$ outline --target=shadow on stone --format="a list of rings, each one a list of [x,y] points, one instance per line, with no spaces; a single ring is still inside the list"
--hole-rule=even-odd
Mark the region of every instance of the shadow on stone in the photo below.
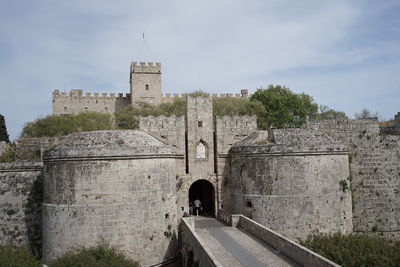
[[[25,223],[27,231],[28,245],[31,251],[39,258],[41,258],[42,248],[42,211],[43,189],[43,182],[42,175],[38,175],[36,179],[28,186],[30,186],[26,204],[23,205],[25,216],[24,223]]]

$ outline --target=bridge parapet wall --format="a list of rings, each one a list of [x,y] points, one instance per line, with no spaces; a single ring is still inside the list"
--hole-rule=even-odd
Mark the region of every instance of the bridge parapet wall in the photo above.
[[[263,241],[277,250],[283,252],[287,257],[303,266],[331,267],[338,267],[340,266],[316,253],[288,239],[281,235],[246,217],[242,215],[232,215],[233,226],[243,230],[248,233],[253,235],[257,237]]]
[[[182,259],[182,266],[191,266],[214,267],[221,267],[223,266],[216,258],[211,251],[202,241],[199,236],[195,233],[192,218],[183,218],[180,225],[181,229],[182,238],[181,242],[181,248],[183,252]]]

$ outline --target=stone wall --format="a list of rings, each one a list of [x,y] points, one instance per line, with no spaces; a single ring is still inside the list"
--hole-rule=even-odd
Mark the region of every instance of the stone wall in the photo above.
[[[380,130],[376,119],[366,119],[364,120],[332,121],[323,121],[309,124],[305,127],[321,130],[342,141],[347,145],[350,152],[349,158],[351,170],[353,202],[353,223],[355,232],[363,232],[377,235],[377,234],[396,239],[400,239],[400,145],[400,136],[396,135],[380,135]]]
[[[103,240],[111,245],[116,247],[128,256],[144,265],[159,264],[175,256],[177,241],[176,170],[174,150],[159,140],[141,131],[97,131],[69,135],[54,148],[44,154],[45,169],[44,174],[43,227],[43,261],[47,263],[78,246],[94,246]]]
[[[318,232],[327,233],[335,232],[350,233],[352,229],[351,193],[345,186],[348,182],[349,173],[347,153],[340,144],[327,136],[317,132],[309,132],[298,129],[287,129],[283,130],[274,130],[273,136],[268,137],[266,132],[256,132],[232,148],[231,153],[231,175],[228,182],[231,192],[231,203],[230,212],[242,214],[292,239],[304,238],[309,234]]]
[[[180,234],[179,238],[180,246],[182,253],[182,266],[195,266],[210,267],[223,266],[213,254],[211,250],[206,246],[205,246],[201,240],[195,232],[194,227],[194,223],[192,218],[182,218],[180,225]]]
[[[231,176],[231,168],[230,161],[228,157],[228,153],[230,148],[237,143],[243,140],[243,139],[257,130],[257,120],[256,116],[216,116],[215,126],[217,146],[217,174],[219,178],[218,181],[218,193],[220,202],[218,208],[222,208],[228,210],[232,210],[231,192],[230,185],[228,182]]]
[[[232,215],[236,227],[260,239],[270,246],[279,251],[292,260],[302,266],[334,267],[341,267],[339,265],[306,248],[296,243],[252,220],[242,215]]]
[[[173,116],[169,117],[163,116],[156,117],[150,116],[148,117],[140,117],[139,126],[140,130],[151,134],[156,136],[165,142],[176,147],[178,154],[185,154],[185,117],[179,117]]]
[[[227,155],[230,148],[235,144],[242,140],[246,137],[252,133],[257,130],[257,116],[216,116],[216,122],[217,144],[218,155]]]
[[[42,226],[42,173],[43,167],[42,163],[36,162],[4,163],[0,164],[0,211],[2,215],[0,217],[0,245],[10,244],[18,246],[27,246],[37,255],[41,256]]]
[[[234,208],[234,212],[243,214],[266,226],[295,240],[299,238],[305,238],[308,234],[317,232],[328,233],[339,231],[343,233],[350,233],[352,229],[351,216],[351,197],[350,192],[343,192],[340,184],[340,180],[348,180],[348,169],[342,167],[347,165],[347,156],[337,156],[313,155],[311,156],[278,156],[246,157],[234,156],[231,163],[232,169],[232,197],[231,201]]]
[[[230,93],[210,94],[208,94],[209,97],[216,98],[223,98],[227,97],[238,98],[248,98],[252,95],[249,94],[247,89],[243,89],[242,88],[241,93],[234,93],[236,94]],[[179,94],[173,93],[175,94],[167,93],[166,94],[162,94],[161,101],[161,103],[171,103],[177,98],[186,98],[187,94],[183,93],[184,94]]]
[[[53,115],[76,114],[82,112],[89,111],[113,114],[116,111],[122,108],[131,103],[130,94],[125,95],[121,93],[117,95],[113,93],[108,94],[106,93],[95,93],[93,94],[88,92],[83,95],[82,90],[72,90],[68,93],[56,90],[53,92],[53,96],[52,111]]]

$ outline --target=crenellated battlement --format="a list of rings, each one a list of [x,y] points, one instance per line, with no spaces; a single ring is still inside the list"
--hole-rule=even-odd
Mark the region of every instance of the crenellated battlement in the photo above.
[[[249,94],[247,89],[243,89],[242,88],[241,93],[228,93],[210,94],[206,94],[211,98],[223,98],[227,97],[238,98],[248,98],[252,95],[250,94]],[[161,103],[168,103],[173,102],[174,99],[179,98],[187,98],[185,97],[189,94],[184,93],[180,94],[174,93],[175,94],[167,93],[166,94],[162,94],[161,101]]]
[[[217,142],[218,152],[219,155],[226,155],[231,147],[242,140],[247,136],[257,130],[257,118],[254,114],[253,116],[216,116],[216,129],[218,144]]]
[[[251,125],[252,126],[257,127],[257,119],[256,115],[251,116],[247,115],[243,115],[245,116],[218,116],[216,117],[216,121],[217,125],[221,125],[223,127],[233,128],[238,127],[247,127]]]
[[[184,117],[182,116],[178,116],[172,115],[174,116],[156,116],[158,117],[152,116],[140,117],[140,127],[139,127],[141,130],[146,129],[150,129],[154,128],[159,129],[174,129],[177,127],[181,128],[185,126],[184,121]]]
[[[84,92],[80,89],[74,89],[68,92],[59,92],[61,91],[57,89],[53,91],[53,101],[54,99],[63,98],[78,99],[83,101],[86,100],[99,100],[103,99],[108,100],[114,99],[118,101],[119,100],[130,100],[130,93],[117,93],[119,94],[113,93],[100,93],[96,92],[94,93],[88,92],[82,93]]]
[[[132,62],[131,65],[130,69],[131,73],[161,73],[161,63],[157,62],[156,63],[150,62]]]
[[[146,117],[140,117],[139,122],[139,129],[146,132],[150,133],[156,136],[165,142],[176,147],[178,154],[185,154],[185,116],[156,116],[158,117],[150,116]]]
[[[229,97],[240,98],[246,98],[251,96],[251,94],[245,93],[247,94],[239,93],[221,93],[217,94],[206,94],[210,97],[215,98]],[[166,94],[162,94],[162,97],[165,98],[183,98],[187,96],[189,94],[184,93],[180,94],[173,93],[175,94],[167,93]]]
[[[73,114],[77,114],[81,112],[91,111],[105,113],[113,113],[119,109],[125,107],[131,103],[131,98],[129,92],[128,94],[118,93],[119,94],[111,93],[92,93],[88,92],[84,93],[81,89],[75,89],[68,92],[61,92],[57,89],[53,91],[53,102],[52,106],[53,114],[58,115]]]

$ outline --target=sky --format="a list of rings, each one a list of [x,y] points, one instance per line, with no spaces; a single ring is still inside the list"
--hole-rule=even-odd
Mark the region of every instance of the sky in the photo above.
[[[290,0],[204,0],[200,1],[162,0],[141,1],[129,0],[72,0],[68,1],[54,0],[2,0],[0,6],[0,113],[5,116],[8,131],[12,140],[18,138],[25,123],[51,114],[52,94],[53,89],[67,90],[82,88],[85,92],[129,93],[129,69],[131,61],[150,61],[162,63],[162,93],[183,93],[201,89],[210,93],[239,93],[241,89],[249,89],[250,93],[273,84],[284,85],[297,93],[303,92],[312,96],[317,103],[347,113],[350,117],[365,108],[378,113],[382,120],[392,119],[400,108],[400,1],[349,0],[345,1],[310,0],[306,1]],[[143,46],[143,32],[147,45]]]

